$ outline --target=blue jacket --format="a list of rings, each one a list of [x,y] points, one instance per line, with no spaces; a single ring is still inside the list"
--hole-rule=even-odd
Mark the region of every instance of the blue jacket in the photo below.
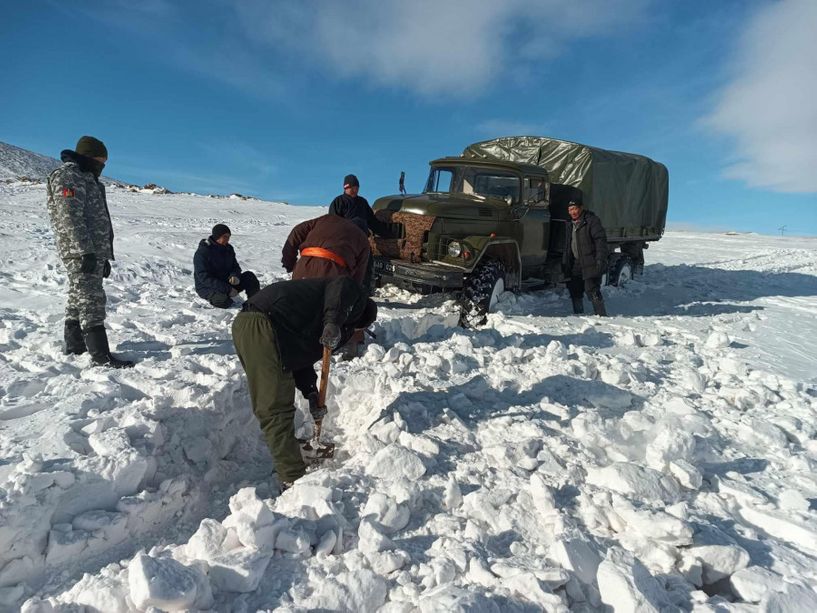
[[[210,237],[201,241],[193,259],[194,268],[195,290],[200,297],[208,299],[215,293],[229,294],[231,287],[226,281],[232,275],[240,277],[242,270],[237,261],[234,249],[230,244],[224,246],[219,244]]]

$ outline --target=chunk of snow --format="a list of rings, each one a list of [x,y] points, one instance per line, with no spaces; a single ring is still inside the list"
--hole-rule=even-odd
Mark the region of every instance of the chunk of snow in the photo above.
[[[193,570],[187,568],[172,558],[154,558],[140,551],[128,564],[128,580],[131,600],[141,610],[153,607],[169,611],[185,610],[191,608],[196,599],[197,585]]]
[[[722,579],[729,577],[734,573],[748,566],[750,557],[747,551],[738,545],[699,545],[686,548],[683,555],[701,560],[703,573],[702,577],[704,585],[711,585]]]
[[[591,584],[595,581],[601,557],[594,547],[586,541],[576,538],[556,541],[550,548],[550,556],[565,568],[573,572],[582,583]]]
[[[368,475],[386,480],[393,480],[405,477],[411,481],[415,481],[425,474],[426,469],[419,457],[413,452],[399,445],[393,444],[378,451],[365,468]]]
[[[380,492],[375,492],[370,496],[361,512],[361,516],[373,520],[388,534],[401,530],[407,525],[410,519],[410,511],[408,507],[405,503],[399,503],[388,495]]]
[[[670,605],[664,589],[642,564],[628,552],[613,547],[599,566],[597,576],[598,586],[602,601],[616,611],[636,611],[640,613],[656,613],[669,609]]]
[[[777,591],[783,591],[784,587],[783,577],[765,568],[757,566],[750,566],[737,571],[730,576],[729,582],[735,594],[742,600],[749,602],[759,602],[767,593]]]
[[[588,470],[587,483],[636,498],[659,501],[673,502],[680,497],[680,489],[677,482],[672,476],[663,474],[649,468],[626,462],[617,462],[602,468],[592,468]]]
[[[209,561],[209,574],[213,586],[222,591],[235,592],[252,592],[257,589],[270,561],[270,554],[250,549],[237,549],[217,555]]]

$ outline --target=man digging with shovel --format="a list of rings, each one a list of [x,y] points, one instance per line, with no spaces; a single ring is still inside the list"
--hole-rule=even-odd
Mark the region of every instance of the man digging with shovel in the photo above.
[[[308,279],[275,283],[261,290],[246,302],[232,324],[232,335],[239,358],[247,376],[252,405],[273,458],[282,492],[306,472],[306,467],[294,429],[296,381],[315,380],[314,364],[326,354],[323,364],[322,398],[310,408],[315,424],[315,436],[312,443],[319,455],[331,453],[331,448],[319,441],[321,423],[326,412],[325,394],[330,352],[347,341],[357,329],[365,329],[374,322],[377,314],[376,305],[350,277],[341,277],[332,279]]]

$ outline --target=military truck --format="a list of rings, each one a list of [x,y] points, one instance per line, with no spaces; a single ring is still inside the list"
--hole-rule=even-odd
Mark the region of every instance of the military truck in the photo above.
[[[659,240],[664,232],[668,200],[668,173],[665,166],[644,156],[605,150],[550,137],[503,137],[469,145],[460,156],[433,160],[423,193],[385,196],[372,205],[378,218],[393,225],[393,238],[372,238],[374,276],[378,285],[392,283],[425,293],[437,291],[456,291],[461,309],[461,324],[470,327],[482,324],[503,291],[537,289],[563,282],[563,255],[569,229],[568,202],[581,192],[585,206],[600,217],[608,235],[609,257],[606,283],[618,286],[642,271],[648,242]]]

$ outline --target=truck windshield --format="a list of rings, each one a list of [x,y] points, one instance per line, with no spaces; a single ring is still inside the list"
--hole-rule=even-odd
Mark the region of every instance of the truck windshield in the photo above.
[[[510,197],[512,202],[519,199],[519,179],[516,175],[495,169],[469,166],[432,167],[426,187],[425,193],[455,193],[476,196],[506,199]]]

